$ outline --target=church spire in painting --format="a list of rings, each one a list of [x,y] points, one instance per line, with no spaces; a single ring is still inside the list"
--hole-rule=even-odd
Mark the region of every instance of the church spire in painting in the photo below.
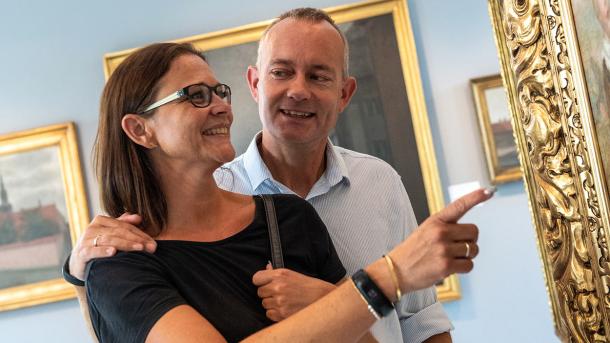
[[[0,174],[0,212],[10,212],[12,211],[12,207],[10,203],[8,201],[8,197],[7,192],[4,185],[2,176]]]

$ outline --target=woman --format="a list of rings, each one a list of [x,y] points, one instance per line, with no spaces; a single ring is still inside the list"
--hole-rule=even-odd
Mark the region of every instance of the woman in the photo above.
[[[273,323],[266,316],[251,280],[254,273],[264,268],[269,258],[268,233],[261,199],[225,191],[217,187],[212,172],[236,156],[228,135],[233,118],[230,105],[230,88],[218,82],[203,57],[189,45],[156,44],[136,52],[120,65],[108,81],[102,97],[100,123],[95,149],[96,168],[100,179],[103,206],[108,213],[116,217],[125,210],[142,214],[144,229],[159,242],[156,253],[121,253],[115,258],[93,261],[87,270],[87,291],[93,324],[100,341],[144,341],[152,328],[163,324],[166,315],[203,317],[230,341],[237,341]],[[278,221],[286,253],[284,259],[291,269],[333,283],[340,282],[345,273],[323,224],[310,205],[296,196],[275,196]]]
[[[391,252],[392,258],[380,259],[329,294],[291,317],[271,326],[251,281],[252,275],[266,265],[269,258],[267,231],[260,199],[228,192],[217,187],[212,173],[224,163],[232,160],[235,153],[228,137],[232,118],[229,87],[218,82],[202,56],[189,45],[166,43],[146,47],[130,55],[115,71],[109,80],[102,95],[100,123],[95,148],[96,169],[100,180],[103,208],[114,218],[125,212],[139,213],[143,219],[142,227],[157,240],[158,247],[154,254],[143,252],[120,253],[111,258],[94,260],[88,264],[85,277],[90,314],[99,341],[158,342],[292,341],[333,341],[350,342],[369,338],[365,334],[376,318],[387,313],[403,291],[411,291],[428,286],[444,276],[439,272],[421,274],[408,267],[418,261],[406,261],[409,239]],[[323,225],[308,202],[292,196],[274,196],[287,268],[334,283],[338,282],[345,274]],[[469,259],[453,270],[472,268]],[[95,221],[117,221],[106,217],[96,217]],[[483,199],[483,195],[476,195],[476,202]]]

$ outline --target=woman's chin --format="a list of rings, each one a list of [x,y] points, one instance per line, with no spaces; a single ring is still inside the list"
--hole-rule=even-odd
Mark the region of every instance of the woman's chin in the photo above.
[[[220,162],[223,164],[233,161],[234,157],[235,159],[236,154],[235,150],[231,144],[230,147],[224,148],[221,154]]]

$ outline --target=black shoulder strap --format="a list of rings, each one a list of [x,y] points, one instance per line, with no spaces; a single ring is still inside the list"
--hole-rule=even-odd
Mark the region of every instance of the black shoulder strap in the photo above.
[[[280,268],[284,268],[283,253],[282,255],[281,241],[273,199],[271,195],[267,194],[261,194],[261,198],[262,198],[265,209],[270,242],[272,258],[272,265],[274,269]]]

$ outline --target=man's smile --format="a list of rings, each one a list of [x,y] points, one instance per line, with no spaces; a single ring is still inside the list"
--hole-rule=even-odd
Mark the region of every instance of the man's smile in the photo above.
[[[279,111],[285,115],[295,118],[308,118],[314,116],[315,113],[309,112],[300,111],[284,109],[279,109],[281,110]]]

